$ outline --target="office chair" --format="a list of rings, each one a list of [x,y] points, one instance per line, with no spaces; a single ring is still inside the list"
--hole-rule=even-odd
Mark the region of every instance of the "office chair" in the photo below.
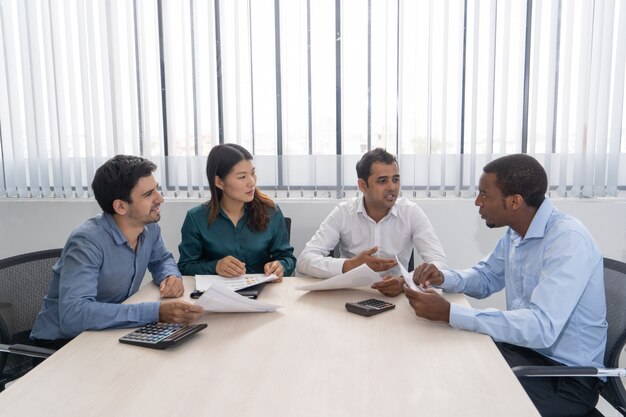
[[[60,257],[62,249],[53,249],[20,255],[0,260],[0,391],[4,390],[7,383],[22,376],[36,365],[32,358],[46,358],[55,351],[32,346],[29,336],[36,317],[41,308],[42,301],[47,292],[52,275],[52,267]]]
[[[288,235],[289,240],[290,240],[291,224],[291,218],[289,217],[284,217],[285,223],[287,229]]]
[[[626,264],[612,259],[604,258],[604,276],[607,312],[606,316],[608,325],[607,341],[604,361],[606,368],[563,366],[519,366],[511,368],[517,377],[525,377],[576,376],[607,376],[607,382],[602,389],[601,394],[621,415],[626,416],[626,391],[619,377],[626,377],[626,368],[618,368],[620,355],[626,345]],[[602,413],[594,409],[585,417],[603,417]]]

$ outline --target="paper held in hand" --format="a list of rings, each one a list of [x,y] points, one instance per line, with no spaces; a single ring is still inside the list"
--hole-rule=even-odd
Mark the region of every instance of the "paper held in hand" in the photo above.
[[[360,287],[365,286],[369,286],[376,282],[381,281],[381,277],[364,263],[362,265],[343,274],[323,280],[314,284],[296,286],[295,290],[312,291]]]
[[[402,264],[396,254],[396,260],[401,272],[403,278],[407,285],[412,289],[416,291],[424,291],[424,289],[416,284],[413,280],[413,274],[408,272],[407,270]]]
[[[274,274],[267,276],[263,274],[246,274],[238,277],[229,278],[216,275],[195,275],[196,290],[201,291],[206,291],[212,283],[216,283],[220,284],[235,291],[262,283],[275,280],[277,278]]]
[[[250,299],[239,294],[233,290],[219,283],[215,282],[210,284],[201,297],[194,303],[200,306],[206,311],[213,312],[265,312],[274,311],[281,306],[262,302],[257,300]]]

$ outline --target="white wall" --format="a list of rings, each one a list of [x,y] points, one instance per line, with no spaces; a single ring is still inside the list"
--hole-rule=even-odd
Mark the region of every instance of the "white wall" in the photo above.
[[[101,212],[95,201],[40,199],[0,199],[0,259],[21,253],[63,246],[69,233],[84,220]],[[478,215],[472,199],[431,199],[416,200],[430,218],[445,250],[452,268],[464,268],[472,266],[475,262],[489,253],[504,229],[488,229]],[[556,207],[579,218],[589,229],[606,257],[626,261],[626,198],[613,199],[554,199]],[[280,199],[276,201],[286,215],[292,218],[291,241],[297,256],[319,224],[337,203],[337,200],[310,200]],[[168,199],[162,208],[161,225],[165,242],[177,259],[181,225],[187,210],[203,201],[184,199]],[[504,306],[502,294],[486,300],[472,303],[483,308],[488,305],[500,308]]]

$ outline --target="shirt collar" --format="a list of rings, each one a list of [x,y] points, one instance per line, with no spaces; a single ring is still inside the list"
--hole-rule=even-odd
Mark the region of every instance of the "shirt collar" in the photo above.
[[[547,224],[550,217],[552,213],[555,209],[550,199],[546,197],[535,214],[528,229],[524,239],[537,238],[541,238],[544,236]]]
[[[107,227],[117,245],[121,245],[128,242],[125,236],[124,236],[112,215],[107,213],[102,213],[102,219],[104,220]]]
[[[226,214],[220,206],[218,214],[220,216],[224,219],[229,221],[230,222],[231,221],[227,214]],[[249,204],[244,204],[244,214],[241,218],[247,220],[249,212]]]
[[[371,219],[372,218],[368,215],[364,205],[364,196],[360,196],[358,201],[357,214],[360,213],[364,216]],[[397,200],[396,201],[396,202],[388,212],[381,220],[381,221],[386,219],[387,218],[391,215],[398,217]]]

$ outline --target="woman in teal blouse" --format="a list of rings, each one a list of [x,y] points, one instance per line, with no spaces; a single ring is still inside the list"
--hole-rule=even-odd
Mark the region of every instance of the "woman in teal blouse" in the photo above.
[[[276,204],[256,187],[256,175],[252,155],[244,148],[235,144],[224,144],[213,147],[208,156],[206,171],[212,198],[207,202],[188,211],[181,230],[182,240],[179,246],[180,257],[178,267],[183,275],[216,274],[226,277],[234,277],[247,273],[262,273],[266,275],[275,274],[278,278],[273,282],[281,282],[284,275],[291,275],[295,268],[296,259],[293,254],[293,248],[290,244],[283,214]]]

